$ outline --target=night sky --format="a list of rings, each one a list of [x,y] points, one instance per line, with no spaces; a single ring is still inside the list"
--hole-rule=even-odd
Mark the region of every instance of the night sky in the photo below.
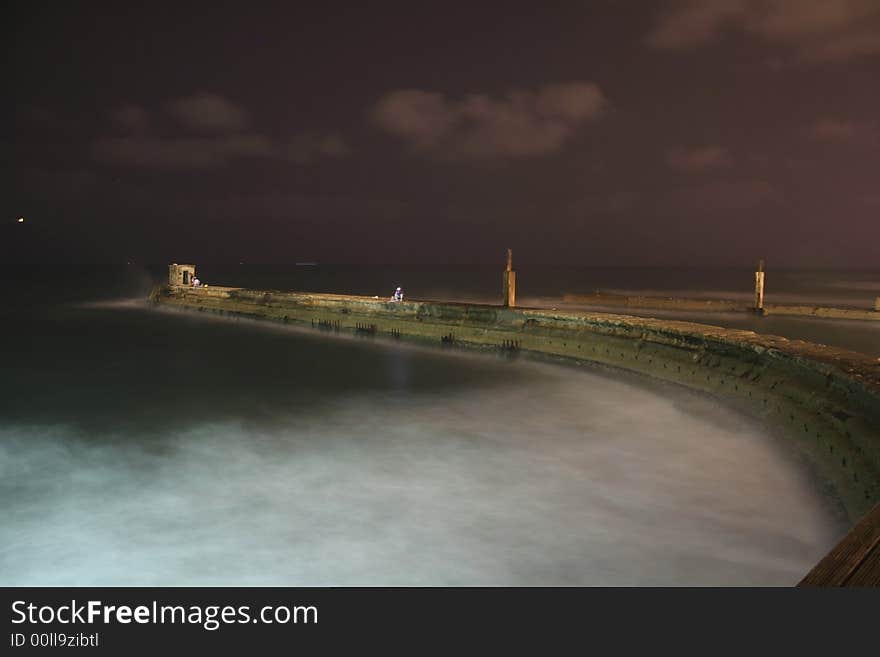
[[[594,2],[226,3],[20,2],[4,9],[7,82],[4,104],[1,255],[5,262],[237,262],[504,263],[504,248],[513,247],[518,262],[587,265],[741,265],[765,257],[776,266],[867,267],[880,263],[880,8],[878,0],[705,0]]]

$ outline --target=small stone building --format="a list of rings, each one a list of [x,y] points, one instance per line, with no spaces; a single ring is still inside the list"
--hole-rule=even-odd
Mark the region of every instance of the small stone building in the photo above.
[[[188,264],[181,264],[173,263],[169,265],[169,285],[186,286],[190,286],[195,277],[196,265]]]

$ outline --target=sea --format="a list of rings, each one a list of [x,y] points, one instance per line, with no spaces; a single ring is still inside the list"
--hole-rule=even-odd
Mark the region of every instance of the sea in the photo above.
[[[3,267],[0,291],[0,585],[515,586],[792,585],[841,538],[849,526],[832,494],[774,429],[717,399],[670,384],[590,367],[413,345],[152,307],[145,297],[166,276],[165,266]],[[198,274],[205,284],[388,296],[400,285],[409,298],[498,301],[502,272],[484,267],[200,264]],[[570,268],[533,266],[518,268],[519,301],[538,304],[566,294],[607,292],[735,298],[751,296],[751,271],[646,268]],[[806,339],[880,357],[880,323],[693,313],[688,319]],[[767,272],[767,300],[869,306],[880,293],[880,271]]]

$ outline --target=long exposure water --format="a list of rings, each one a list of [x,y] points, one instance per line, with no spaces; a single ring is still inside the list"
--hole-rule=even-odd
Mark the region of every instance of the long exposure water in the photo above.
[[[675,387],[580,367],[402,345],[150,308],[143,301],[152,276],[100,273],[23,277],[5,290],[0,393],[0,583],[50,585],[480,585],[793,584],[827,551],[847,528],[834,503],[785,442],[763,425],[713,399]]]

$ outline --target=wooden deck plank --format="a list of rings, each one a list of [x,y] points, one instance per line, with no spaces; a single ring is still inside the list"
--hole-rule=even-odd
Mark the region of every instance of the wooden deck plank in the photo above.
[[[878,504],[861,519],[856,525],[801,581],[798,586],[880,586],[880,504]]]
[[[880,540],[878,540],[869,554],[863,560],[859,566],[853,571],[851,576],[845,581],[844,586],[880,586]]]

